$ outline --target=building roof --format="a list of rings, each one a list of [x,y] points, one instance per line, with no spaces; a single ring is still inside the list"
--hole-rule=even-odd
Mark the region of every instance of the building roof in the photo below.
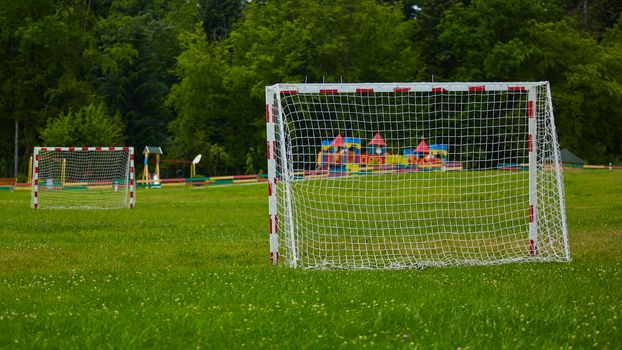
[[[339,134],[338,134],[337,138],[336,136],[332,143],[332,146],[339,147],[343,147],[345,146],[343,137]]]
[[[374,137],[368,144],[368,145],[385,146],[386,146],[384,139],[382,137],[379,132],[377,132]]]
[[[561,159],[562,163],[580,164],[584,164],[585,162],[584,161],[569,150],[567,149],[562,149],[561,152]]]
[[[150,154],[158,154],[162,155],[163,153],[161,147],[157,146],[145,146],[145,148],[144,152]]]
[[[424,139],[423,138],[413,152],[418,153],[428,153],[430,152],[430,148],[429,147],[426,143]]]

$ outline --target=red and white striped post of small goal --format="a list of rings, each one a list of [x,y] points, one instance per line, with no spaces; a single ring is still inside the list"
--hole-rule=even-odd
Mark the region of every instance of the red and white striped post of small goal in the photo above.
[[[460,82],[453,83],[295,84],[279,84],[266,87],[266,108],[270,257],[273,264],[282,259],[290,267],[353,269],[391,269],[454,265],[484,265],[524,261],[569,261],[570,255],[567,234],[561,161],[548,82]]]
[[[33,154],[33,165],[31,207],[35,209],[101,209],[134,208],[136,199],[135,182],[134,148],[130,147],[35,147]]]

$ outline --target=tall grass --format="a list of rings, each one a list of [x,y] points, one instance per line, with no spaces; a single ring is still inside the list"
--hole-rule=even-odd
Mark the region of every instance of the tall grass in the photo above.
[[[399,271],[303,271],[268,265],[267,214],[267,191],[264,185],[211,188],[176,188],[139,191],[135,210],[79,211],[30,210],[28,192],[0,192],[0,348],[138,348],[151,347],[174,348],[360,348],[369,347],[392,348],[621,348],[622,340],[622,173],[614,171],[578,171],[565,174],[572,263],[521,264],[481,267],[433,268]]]

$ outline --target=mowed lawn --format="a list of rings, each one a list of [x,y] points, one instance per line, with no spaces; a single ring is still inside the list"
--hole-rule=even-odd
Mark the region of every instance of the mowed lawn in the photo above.
[[[265,185],[139,190],[137,209],[97,211],[30,210],[28,191],[0,192],[0,348],[365,348],[494,348],[576,348],[622,348],[622,171],[566,171],[565,180],[572,263],[529,263],[482,267],[457,267],[391,271],[322,271],[294,270],[268,265],[268,226],[267,189]]]
[[[296,265],[306,267],[346,267],[430,266],[470,264],[476,261],[528,259],[529,235],[529,173],[525,171],[488,171],[413,172],[374,174],[359,176],[327,177],[293,182],[289,193],[292,204],[294,234],[297,240]],[[548,219],[551,224],[543,225],[541,255],[537,258],[563,260],[564,254],[559,201],[552,196],[540,198],[540,209],[553,215]],[[278,223],[283,237],[289,235],[282,227],[289,227],[286,214],[288,207],[285,203],[279,207]],[[552,172],[544,172],[542,188],[557,190],[557,186],[551,182]],[[285,199],[288,194],[280,185],[276,196]],[[294,259],[292,253],[282,257],[289,262]],[[559,227],[552,234],[547,227]]]

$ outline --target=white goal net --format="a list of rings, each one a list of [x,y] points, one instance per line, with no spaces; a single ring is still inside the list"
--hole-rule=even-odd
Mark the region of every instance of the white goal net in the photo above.
[[[523,82],[519,83],[282,84],[266,87],[266,109],[269,194],[270,255],[273,262],[284,261],[288,266],[305,268],[390,269],[467,264],[493,264],[523,261],[566,261],[570,259],[566,225],[561,163],[548,82]]]
[[[100,209],[133,208],[135,200],[134,151],[132,147],[35,147],[33,157],[33,172],[31,206],[36,209]]]

